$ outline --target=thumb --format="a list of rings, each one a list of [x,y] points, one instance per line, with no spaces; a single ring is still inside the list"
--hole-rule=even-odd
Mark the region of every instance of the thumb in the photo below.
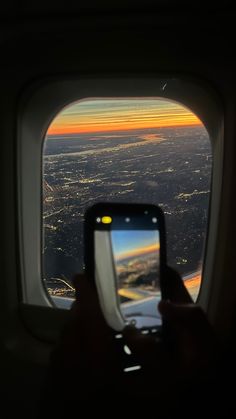
[[[182,304],[182,303],[189,304],[193,302],[191,297],[186,288],[184,284],[184,282],[178,272],[168,266],[166,266],[163,281],[163,287],[164,285],[163,292],[164,292],[163,297],[170,300],[171,301]]]
[[[205,329],[206,325],[208,326],[208,321],[205,314],[201,308],[197,305],[193,303],[185,304],[177,304],[167,301],[163,300],[159,302],[158,308],[163,318],[167,319],[170,323],[175,324],[181,324],[182,326],[189,327],[192,329],[196,328],[200,328]]]

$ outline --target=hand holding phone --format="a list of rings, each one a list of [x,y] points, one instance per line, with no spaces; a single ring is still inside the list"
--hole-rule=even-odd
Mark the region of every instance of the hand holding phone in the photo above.
[[[86,212],[85,221],[85,263],[87,275],[93,280],[97,288],[101,307],[106,321],[114,330],[121,331],[128,323],[140,329],[153,329],[160,328],[162,324],[161,316],[157,309],[157,305],[162,297],[163,286],[162,281],[166,261],[165,248],[165,235],[164,216],[159,207],[153,205],[135,204],[119,204],[101,203],[93,206]]]

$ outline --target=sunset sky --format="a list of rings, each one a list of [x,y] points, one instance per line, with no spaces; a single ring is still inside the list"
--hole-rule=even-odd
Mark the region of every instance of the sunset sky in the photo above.
[[[201,271],[197,272],[193,275],[187,276],[182,279],[184,279],[184,283],[188,290],[190,294],[194,301],[196,301],[199,291],[201,283]]]
[[[59,135],[116,131],[135,129],[155,128],[173,126],[180,126],[197,125],[201,124],[200,120],[191,112],[183,106],[175,102],[164,99],[145,99],[135,98],[133,99],[93,99],[76,102],[71,105],[64,108],[53,121],[50,126],[47,133],[49,135]]]
[[[159,230],[113,230],[111,235],[112,237],[112,244],[114,255],[115,260],[118,261],[131,257],[135,257],[142,256],[149,253],[158,252],[160,248],[159,241]]]

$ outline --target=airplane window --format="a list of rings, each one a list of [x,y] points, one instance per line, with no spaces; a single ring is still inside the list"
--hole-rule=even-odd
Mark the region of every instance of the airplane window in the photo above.
[[[162,98],[101,98],[83,100],[73,103],[62,110],[53,121],[48,129],[43,148],[43,171],[42,186],[43,222],[42,269],[44,283],[55,304],[60,307],[69,308],[74,296],[74,289],[71,279],[75,272],[83,271],[83,219],[85,208],[99,201],[140,202],[159,204],[165,213],[167,230],[167,250],[168,264],[179,271],[194,300],[196,300],[200,289],[211,182],[212,154],[210,139],[207,131],[196,115],[180,103]]]

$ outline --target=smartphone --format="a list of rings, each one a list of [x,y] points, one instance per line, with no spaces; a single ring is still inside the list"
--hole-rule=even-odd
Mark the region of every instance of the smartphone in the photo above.
[[[163,274],[166,264],[165,224],[163,212],[158,206],[141,204],[129,204],[99,203],[86,210],[84,235],[85,239],[85,268],[87,276],[93,281],[96,286],[102,311],[105,318],[110,327],[117,331],[121,331],[128,324],[132,325],[139,329],[146,329],[159,330],[162,325],[162,320],[157,308],[158,303],[162,297],[163,289]]]

